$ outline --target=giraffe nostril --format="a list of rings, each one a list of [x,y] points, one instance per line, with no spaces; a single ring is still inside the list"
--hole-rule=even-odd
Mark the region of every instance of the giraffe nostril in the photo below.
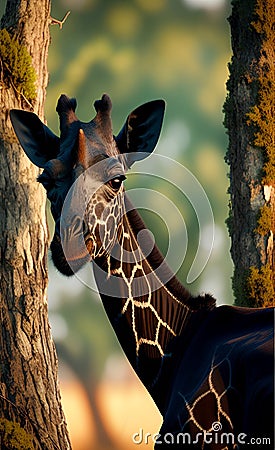
[[[83,234],[85,230],[85,224],[82,218],[78,216],[75,216],[72,221],[74,234],[75,235]]]

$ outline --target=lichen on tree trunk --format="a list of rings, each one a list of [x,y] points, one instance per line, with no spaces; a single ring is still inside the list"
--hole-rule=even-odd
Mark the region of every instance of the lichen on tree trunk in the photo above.
[[[226,159],[230,167],[230,211],[227,223],[232,242],[231,253],[234,264],[233,288],[237,304],[242,306],[265,307],[274,305],[275,289],[275,259],[274,255],[275,211],[275,160],[274,137],[274,51],[275,47],[274,36],[274,0],[252,0],[248,2],[232,0],[232,15],[229,20],[231,28],[233,57],[229,65],[230,75],[227,86],[229,92],[224,106],[225,114],[225,123],[229,137],[229,146]]]
[[[11,37],[29,52],[36,75],[36,94],[31,103],[15,85],[8,67],[0,66],[0,165],[1,169],[0,186],[0,237],[1,247],[0,310],[1,329],[0,338],[0,449],[71,449],[64,416],[61,405],[57,374],[57,358],[49,327],[46,292],[47,284],[47,259],[48,233],[45,214],[45,195],[42,188],[36,181],[38,170],[24,154],[13,133],[8,113],[11,108],[31,109],[43,118],[44,103],[48,78],[47,65],[47,58],[49,42],[50,0],[31,0],[27,2],[18,0],[8,0],[5,13],[1,22],[1,29],[6,29]]]

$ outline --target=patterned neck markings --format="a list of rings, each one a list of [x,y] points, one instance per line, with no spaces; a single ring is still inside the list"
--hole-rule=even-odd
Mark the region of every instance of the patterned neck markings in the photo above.
[[[192,311],[187,303],[191,295],[186,290],[184,300],[179,300],[177,293],[172,291],[169,284],[170,280],[174,275],[168,271],[163,258],[158,255],[157,270],[153,266],[156,261],[152,261],[155,257],[140,245],[138,237],[140,230],[145,230],[144,224],[137,226],[134,219],[138,217],[136,212],[127,215],[125,204],[120,198],[119,203],[121,221],[116,226],[116,241],[110,252],[106,252],[100,259],[99,265],[106,267],[106,280],[110,283],[119,281],[122,285],[120,298],[107,299],[102,295],[103,303],[107,310],[111,308],[113,312],[107,314],[116,331],[120,326],[120,333],[122,328],[128,327],[128,332],[124,331],[133,337],[134,347],[131,354],[125,350],[125,342],[119,338],[120,342],[132,364],[137,368],[138,362],[142,358],[150,359],[151,357],[161,365],[161,360],[165,357],[170,356],[169,344],[171,340],[180,334],[184,327],[188,316]],[[106,235],[106,228],[101,234]],[[161,279],[164,273],[164,281]],[[114,304],[120,305],[115,308]]]

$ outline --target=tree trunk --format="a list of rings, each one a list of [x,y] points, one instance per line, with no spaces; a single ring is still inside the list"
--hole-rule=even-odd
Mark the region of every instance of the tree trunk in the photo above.
[[[229,92],[224,106],[225,114],[225,123],[229,137],[229,147],[226,158],[230,168],[230,214],[227,222],[232,242],[231,253],[235,268],[233,278],[233,288],[237,305],[257,307],[266,307],[274,304],[275,292],[275,266],[274,244],[275,222],[275,160],[274,137],[274,51],[275,47],[273,27],[274,23],[274,0],[232,0],[232,14],[229,20],[231,28],[233,57],[229,66],[230,74],[227,86]]]
[[[48,314],[46,294],[47,282],[47,246],[48,234],[45,213],[45,195],[42,188],[36,181],[38,170],[25,156],[12,131],[9,115],[10,108],[30,109],[43,116],[46,86],[48,80],[47,59],[49,42],[50,0],[8,0],[5,14],[1,20],[0,41],[0,165],[1,169],[0,186],[0,223],[1,255],[0,304],[1,318],[0,351],[1,358],[0,375],[1,379],[0,392],[0,449],[71,449],[61,404],[57,378],[57,360],[48,322]],[[33,68],[36,73],[36,83],[33,82]]]

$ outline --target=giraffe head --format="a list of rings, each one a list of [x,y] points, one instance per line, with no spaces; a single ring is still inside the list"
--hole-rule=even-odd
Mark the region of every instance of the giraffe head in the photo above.
[[[46,190],[55,224],[55,231],[51,245],[52,259],[58,270],[66,275],[71,275],[82,267],[85,263],[107,251],[113,244],[123,212],[123,182],[126,172],[136,160],[142,160],[153,151],[158,140],[162,124],[165,105],[163,100],[151,101],[140,106],[130,113],[118,136],[113,136],[111,116],[112,103],[108,95],[104,94],[101,99],[93,103],[97,114],[89,123],[80,122],[75,113],[76,100],[63,95],[58,99],[57,110],[60,120],[60,137],[56,136],[34,113],[14,109],[10,113],[12,124],[20,143],[29,159],[37,166],[44,169],[38,178]]]

